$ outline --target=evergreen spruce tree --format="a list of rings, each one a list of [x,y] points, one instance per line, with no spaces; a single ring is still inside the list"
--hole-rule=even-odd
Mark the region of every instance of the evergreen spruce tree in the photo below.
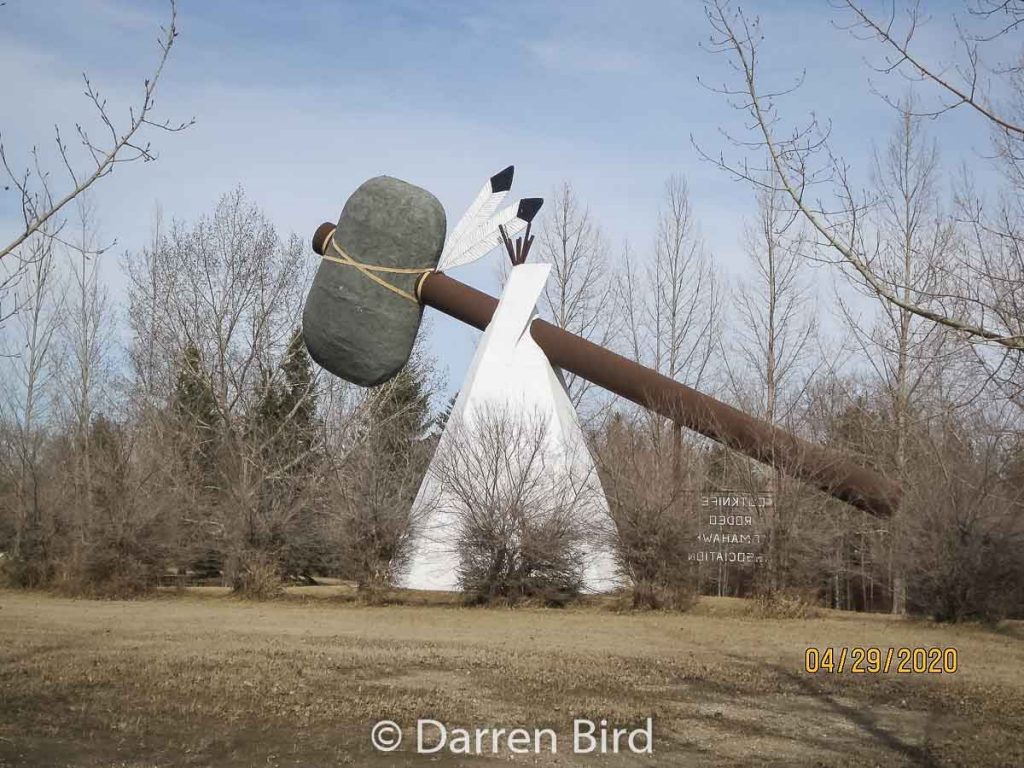
[[[204,483],[211,481],[215,472],[215,458],[217,427],[219,419],[216,401],[209,378],[203,369],[201,353],[195,345],[189,345],[184,352],[172,399],[172,409],[177,419],[183,440],[184,458],[191,469],[195,470]]]
[[[203,577],[216,577],[223,569],[224,553],[218,545],[210,541],[205,521],[213,515],[218,477],[217,455],[220,418],[211,382],[203,367],[201,351],[194,345],[189,345],[184,352],[171,400],[171,411],[176,423],[179,455],[186,471],[187,485],[191,487],[187,499],[183,499],[183,516],[194,522],[182,528],[182,538],[179,544],[184,552],[181,567],[186,565]]]
[[[300,334],[297,330],[293,335],[280,367],[284,377],[275,377],[269,372],[264,373],[257,403],[249,427],[252,439],[267,443],[263,459],[291,466],[287,474],[294,476],[302,473],[311,462],[316,436],[316,418],[317,403],[313,383],[312,363]]]
[[[368,428],[368,444],[383,457],[391,456],[404,461],[412,450],[426,437],[430,427],[429,400],[424,373],[415,361],[410,361],[392,380],[375,388],[370,396],[370,418]]]
[[[295,330],[282,365],[285,376],[280,408],[284,418],[291,414],[287,429],[293,456],[306,456],[307,464],[313,460],[316,434],[315,420],[317,409],[316,393],[313,386],[314,380],[312,361],[305,346],[300,331]]]
[[[273,376],[269,371],[264,374],[258,400],[249,422],[248,430],[251,449],[260,449],[257,458],[266,477],[260,485],[259,502],[262,517],[268,521],[276,521],[250,532],[254,538],[247,543],[249,547],[277,560],[282,577],[311,579],[314,571],[321,570],[325,549],[317,528],[315,497],[311,492],[316,486],[315,471],[321,458],[317,452],[316,400],[312,363],[299,331],[295,330],[279,367],[284,376]],[[291,510],[286,515],[274,514],[275,510]]]
[[[439,440],[445,429],[451,417],[459,393],[458,392],[449,397],[444,409],[438,415],[434,420],[433,427],[432,436],[435,440]]]

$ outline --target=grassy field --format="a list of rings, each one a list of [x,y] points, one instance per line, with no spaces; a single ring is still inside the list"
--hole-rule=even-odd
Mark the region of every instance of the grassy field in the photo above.
[[[0,766],[353,766],[480,765],[513,760],[523,765],[1024,765],[1024,631],[1017,625],[997,631],[828,612],[815,619],[767,620],[750,617],[743,601],[705,599],[690,614],[619,613],[597,606],[568,609],[470,609],[438,604],[365,607],[345,599],[343,587],[295,589],[285,599],[263,603],[243,602],[213,588],[137,601],[83,601],[30,593],[0,592]],[[960,668],[954,675],[805,674],[804,650],[808,646],[956,646]],[[558,735],[558,754],[474,757],[415,754],[416,718],[430,717],[451,726],[552,728]],[[653,755],[571,755],[571,722],[579,717],[635,727],[653,716]],[[373,723],[386,717],[406,728],[404,745],[390,755],[373,751],[369,735]]]

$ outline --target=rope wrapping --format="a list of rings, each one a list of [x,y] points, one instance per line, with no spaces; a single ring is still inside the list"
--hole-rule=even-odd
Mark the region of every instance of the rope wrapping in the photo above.
[[[421,267],[405,268],[390,267],[360,263],[347,254],[334,240],[336,228],[331,231],[326,240],[328,246],[322,258],[333,263],[355,267],[368,278],[379,285],[418,305],[419,301],[417,296],[391,283],[375,274],[375,272],[399,274],[417,274],[426,273],[433,270],[433,266],[429,265]],[[337,253],[338,257],[328,255],[327,250],[332,250]],[[418,289],[420,281],[417,281],[417,293]]]

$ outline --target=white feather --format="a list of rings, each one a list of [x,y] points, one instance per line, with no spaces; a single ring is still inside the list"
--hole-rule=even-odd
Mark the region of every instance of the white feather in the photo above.
[[[442,260],[445,253],[456,248],[467,233],[473,232],[495,212],[508,193],[508,190],[492,192],[492,179],[487,180],[474,200],[449,235],[446,241],[442,255]]]
[[[504,224],[506,233],[511,240],[526,228],[527,222],[516,217],[513,212],[511,219],[502,220],[500,214],[474,232],[467,234],[459,248],[449,254],[443,254],[436,269],[444,270],[470,263],[481,258],[495,248],[504,243],[497,226]],[[512,206],[504,211],[514,211],[516,206]]]

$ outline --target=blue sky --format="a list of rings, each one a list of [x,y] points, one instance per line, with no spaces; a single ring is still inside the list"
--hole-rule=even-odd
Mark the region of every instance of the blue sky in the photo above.
[[[335,219],[349,193],[367,177],[385,172],[428,188],[443,201],[452,224],[488,175],[512,162],[518,167],[513,194],[547,196],[559,181],[570,180],[616,249],[627,239],[639,259],[650,248],[663,183],[673,173],[685,174],[707,243],[727,278],[743,268],[738,233],[753,204],[750,190],[698,158],[690,136],[706,149],[730,151],[719,129],[742,133],[743,117],[697,82],[697,76],[715,84],[731,76],[725,59],[699,46],[710,34],[700,2],[453,2],[375,2],[180,0],[179,37],[158,96],[157,116],[180,120],[195,117],[197,124],[182,135],[154,135],[159,162],[122,166],[96,190],[102,234],[118,239],[118,253],[143,245],[158,201],[167,217],[192,219],[238,183],[266,210],[281,232],[308,236],[321,221]],[[0,10],[0,130],[16,163],[33,142],[49,151],[54,122],[69,130],[88,113],[79,75],[85,69],[116,111],[136,93],[156,54],[158,27],[167,18],[167,4],[158,0],[10,0]],[[900,85],[872,75],[863,58],[877,59],[877,49],[835,26],[844,19],[826,1],[745,3],[746,12],[760,14],[765,34],[763,73],[771,85],[789,84],[806,69],[806,83],[785,105],[784,115],[796,122],[812,112],[833,122],[835,144],[865,180],[872,140],[894,115],[871,90],[873,81],[891,93]],[[963,114],[935,124],[946,168],[977,159],[987,137]],[[475,333],[443,318],[434,321],[435,347],[456,385],[472,353]],[[928,55],[946,53],[952,4],[928,2],[934,20],[918,41]],[[495,255],[457,276],[495,292]],[[0,231],[14,232],[14,196],[0,193]],[[116,299],[124,286],[112,257],[105,272]]]

